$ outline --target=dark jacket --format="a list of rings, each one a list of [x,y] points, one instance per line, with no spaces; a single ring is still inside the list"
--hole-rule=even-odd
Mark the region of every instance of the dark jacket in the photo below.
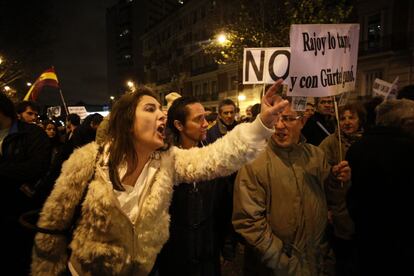
[[[25,187],[32,187],[37,181],[47,170],[49,165],[51,153],[51,149],[48,138],[44,130],[35,125],[15,120],[8,134],[4,139],[2,145],[2,153],[0,156],[0,181],[2,185],[1,214],[0,220],[2,225],[1,236],[1,245],[8,250],[3,259],[4,263],[13,268],[13,275],[28,275],[30,262],[30,257],[33,241],[33,232],[25,229],[18,223],[18,218],[22,213],[32,209],[40,207],[38,203],[24,194],[20,189],[25,183]]]
[[[2,189],[5,196],[2,202],[10,207],[13,206],[18,209],[21,209],[21,202],[16,202],[16,198],[11,195],[20,195],[20,189],[23,184],[34,185],[38,179],[45,174],[50,164],[51,150],[49,139],[43,129],[35,125],[19,121],[15,121],[12,126],[8,134],[3,141],[2,146],[2,153],[0,157],[0,178],[3,185]]]
[[[227,132],[232,130],[237,124],[236,120],[232,125],[228,126],[222,122],[219,118],[217,118],[216,123],[208,130],[207,135],[206,141],[208,145],[209,144],[212,143],[219,138],[220,138],[226,134]]]
[[[307,121],[302,130],[302,134],[305,136],[307,143],[314,144],[312,145],[318,146],[328,135],[319,124],[321,124],[330,134],[334,133],[335,129],[335,122],[332,116],[330,117],[317,112],[315,112]]]
[[[413,242],[414,227],[411,221],[412,215],[412,203],[413,199],[411,190],[414,183],[413,165],[412,160],[414,156],[414,139],[398,129],[389,127],[375,127],[366,132],[360,141],[353,144],[348,151],[346,158],[349,162],[352,172],[352,184],[348,192],[347,201],[349,212],[355,223],[355,236],[358,253],[358,261],[359,275],[403,275],[412,270]]]
[[[221,211],[219,207],[221,193],[219,184],[214,180],[190,184],[183,183],[175,186],[172,200],[169,211],[171,217],[170,230],[170,236],[168,241],[164,246],[158,258],[157,263],[159,275],[186,275],[193,276],[198,275],[208,276],[220,275],[220,242],[224,228],[222,221]]]

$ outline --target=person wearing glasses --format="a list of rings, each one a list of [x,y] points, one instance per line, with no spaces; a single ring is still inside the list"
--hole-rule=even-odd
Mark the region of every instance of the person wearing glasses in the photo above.
[[[350,177],[350,169],[347,162],[343,161],[332,167],[328,164],[324,153],[320,148],[306,143],[301,133],[305,118],[302,113],[297,112],[288,107],[281,114],[275,125],[275,132],[272,136],[265,151],[256,160],[240,169],[236,179],[234,193],[233,223],[235,230],[243,236],[247,243],[245,250],[245,275],[332,275],[334,268],[334,261],[325,236],[325,231],[327,223],[327,207],[325,195],[325,186],[338,186],[343,181],[347,181]]]

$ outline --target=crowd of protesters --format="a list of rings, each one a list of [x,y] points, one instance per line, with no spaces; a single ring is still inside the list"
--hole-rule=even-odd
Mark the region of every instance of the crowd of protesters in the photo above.
[[[40,107],[34,102],[24,101],[15,106],[5,95],[0,93],[0,175],[3,186],[2,239],[7,252],[4,258],[17,275],[57,275],[68,271],[75,275],[221,275],[222,268],[235,260],[237,254],[244,252],[243,275],[366,275],[381,273],[400,276],[410,269],[413,227],[407,221],[411,214],[409,186],[414,183],[410,160],[414,155],[414,85],[403,87],[394,99],[373,98],[364,102],[351,102],[339,107],[337,122],[332,96],[308,100],[305,111],[295,111],[286,101],[276,100],[274,96],[278,82],[268,90],[262,102],[248,107],[242,117],[235,103],[229,99],[221,101],[216,112],[206,111],[198,100],[173,92],[168,97],[168,111],[164,111],[150,89],[141,88],[120,98],[107,118],[95,113],[81,120],[77,114],[67,114],[64,124],[56,118],[39,120]],[[66,229],[80,201],[83,211],[73,237],[68,237],[33,232],[19,224],[19,217],[27,211],[43,208],[39,222],[40,227]],[[81,202],[82,191],[86,191],[85,203]],[[67,255],[68,245],[72,253]]]

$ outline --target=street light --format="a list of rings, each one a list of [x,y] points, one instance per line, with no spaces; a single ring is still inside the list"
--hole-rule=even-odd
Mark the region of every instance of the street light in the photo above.
[[[239,101],[243,101],[246,100],[246,96],[244,94],[240,94],[239,96],[238,94],[238,99]]]
[[[223,45],[227,42],[227,38],[226,34],[222,33],[220,34],[218,34],[216,39],[218,43],[218,44]]]
[[[27,82],[26,84],[29,88],[30,86],[31,88],[32,84],[31,82]]]
[[[12,89],[8,86],[4,86],[4,89],[6,92],[11,90]]]
[[[113,100],[116,98],[114,96],[110,96],[110,100],[114,101]]]
[[[129,79],[126,83],[126,84],[130,91],[134,92],[136,89],[134,81],[130,80]]]

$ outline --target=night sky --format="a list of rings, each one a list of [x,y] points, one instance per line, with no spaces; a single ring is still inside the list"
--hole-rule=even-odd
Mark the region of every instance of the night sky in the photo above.
[[[23,58],[27,69],[25,79],[34,82],[39,75],[52,64],[55,68],[65,100],[69,104],[75,104],[81,101],[88,104],[107,104],[109,96],[107,89],[106,36],[106,28],[105,17],[106,9],[115,3],[115,0],[59,1],[27,1],[1,0],[3,9],[8,10],[8,16],[0,24],[7,24],[9,28],[3,29],[0,35],[0,54],[4,40],[10,41],[7,45],[13,51],[17,48],[25,52],[27,58]],[[43,104],[61,104],[59,96],[48,91],[40,95],[39,102]],[[42,39],[42,32],[46,33],[46,39]],[[23,55],[17,55],[21,60]],[[38,32],[38,36],[33,34]]]

